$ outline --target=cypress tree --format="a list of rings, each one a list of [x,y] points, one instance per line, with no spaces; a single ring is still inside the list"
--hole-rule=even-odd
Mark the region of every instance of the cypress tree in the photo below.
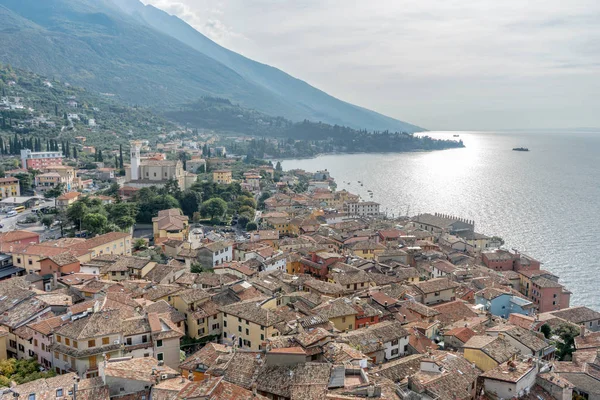
[[[75,146],[73,149],[73,158],[77,160],[78,156],[77,153],[77,149]]]
[[[122,145],[120,145],[119,152],[119,168],[122,169],[124,168],[123,154],[122,149]]]

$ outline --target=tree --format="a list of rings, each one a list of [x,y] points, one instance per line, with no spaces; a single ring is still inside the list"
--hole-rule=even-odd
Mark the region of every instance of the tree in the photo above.
[[[46,215],[42,217],[41,221],[42,225],[49,229],[51,229],[50,228],[54,221],[55,220],[53,216],[50,215]]]
[[[196,263],[192,263],[190,267],[190,272],[193,273],[199,273],[204,272],[204,270],[201,264],[194,262]]]
[[[28,191],[32,188],[33,181],[31,175],[28,173],[18,173],[13,176],[19,180],[20,190],[21,194]]]
[[[240,196],[237,200],[240,204],[242,206],[247,206],[253,209],[256,209],[257,205],[256,201],[253,198],[245,196]]]
[[[246,226],[246,230],[249,231],[254,231],[258,229],[256,222],[249,222]]]
[[[200,212],[203,216],[207,216],[214,220],[222,216],[226,213],[227,209],[227,203],[223,199],[219,198],[212,198],[202,203],[200,208]]]
[[[202,201],[202,196],[198,192],[187,189],[180,196],[179,200],[181,208],[184,214],[190,217],[193,217],[194,213],[199,212]]]
[[[266,192],[262,192],[259,198],[258,202],[258,206],[260,209],[264,209],[265,203],[265,201],[271,197],[270,193]]]
[[[238,219],[238,222],[239,226],[244,227],[248,226],[247,225],[251,220],[252,219],[248,217],[250,216],[244,215],[240,215]]]
[[[276,164],[276,168],[275,166],[276,171],[283,171],[281,163],[278,161]]]
[[[141,238],[135,241],[133,245],[134,250],[139,251],[139,250],[143,250],[147,248],[147,241]]]
[[[113,182],[108,189],[105,190],[105,195],[115,197],[117,196],[120,188],[119,184],[117,182]]]
[[[124,164],[123,155],[122,146],[120,143],[119,148],[119,168],[122,169],[124,168]]]
[[[557,356],[560,361],[569,361],[575,349],[574,338],[580,334],[579,328],[570,324],[562,324],[553,332],[560,337],[560,341],[556,343],[557,352]]]
[[[72,223],[77,225],[80,231],[82,228],[82,222],[84,218],[89,211],[88,206],[82,201],[77,201],[70,206],[67,210],[67,217]]]
[[[549,339],[551,335],[551,327],[547,324],[543,324],[540,329],[540,331],[545,335],[543,336],[547,339]]]
[[[105,161],[104,160],[102,152],[102,150],[98,150],[97,153],[97,160],[95,161],[101,162]]]
[[[83,219],[83,226],[91,233],[95,235],[104,233],[108,222],[107,218],[103,215],[98,213],[88,213]]]
[[[73,147],[73,157],[76,161],[78,158],[77,148],[75,147]]]
[[[55,202],[55,208],[56,206],[56,199],[62,195],[64,193],[65,189],[65,184],[63,183],[59,183],[59,184],[44,193],[44,197],[48,199],[54,198]]]
[[[135,220],[133,217],[127,216],[123,216],[114,221],[116,222],[115,223],[120,229],[124,230],[128,230],[135,224]]]

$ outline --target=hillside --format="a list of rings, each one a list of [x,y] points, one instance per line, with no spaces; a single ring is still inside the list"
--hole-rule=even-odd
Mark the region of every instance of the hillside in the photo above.
[[[43,140],[71,140],[78,136],[85,136],[87,145],[95,146],[106,149],[118,148],[118,144],[128,145],[128,140],[134,138],[154,139],[159,133],[167,133],[177,128],[174,124],[145,108],[122,105],[117,97],[103,95],[25,71],[0,64],[0,137],[9,138],[16,134],[21,138],[39,138]]]
[[[293,121],[312,120],[370,130],[419,131],[423,129],[341,101],[277,69],[248,59],[221,47],[196,31],[184,22],[153,7],[143,5],[136,0],[0,0],[0,61],[101,92],[118,94],[129,103],[153,106],[158,110],[171,109],[181,104],[194,101],[203,96],[227,98],[240,105],[273,116],[282,116]]]

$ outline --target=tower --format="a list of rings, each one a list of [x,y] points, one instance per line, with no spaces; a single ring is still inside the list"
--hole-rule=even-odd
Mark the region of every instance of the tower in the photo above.
[[[142,145],[142,141],[136,140],[134,141],[130,141],[131,163],[131,180],[140,180],[140,150]]]

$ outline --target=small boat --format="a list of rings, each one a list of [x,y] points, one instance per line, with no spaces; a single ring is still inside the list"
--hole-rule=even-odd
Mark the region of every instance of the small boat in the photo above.
[[[528,152],[529,150],[528,148],[522,147],[517,147],[519,148],[514,148],[511,150],[515,151]]]
[[[365,186],[362,184],[361,182],[361,186]]]
[[[454,134],[453,137],[458,137],[461,135],[457,134]]]
[[[367,192],[371,192],[373,191],[369,189],[368,191],[367,189]]]

